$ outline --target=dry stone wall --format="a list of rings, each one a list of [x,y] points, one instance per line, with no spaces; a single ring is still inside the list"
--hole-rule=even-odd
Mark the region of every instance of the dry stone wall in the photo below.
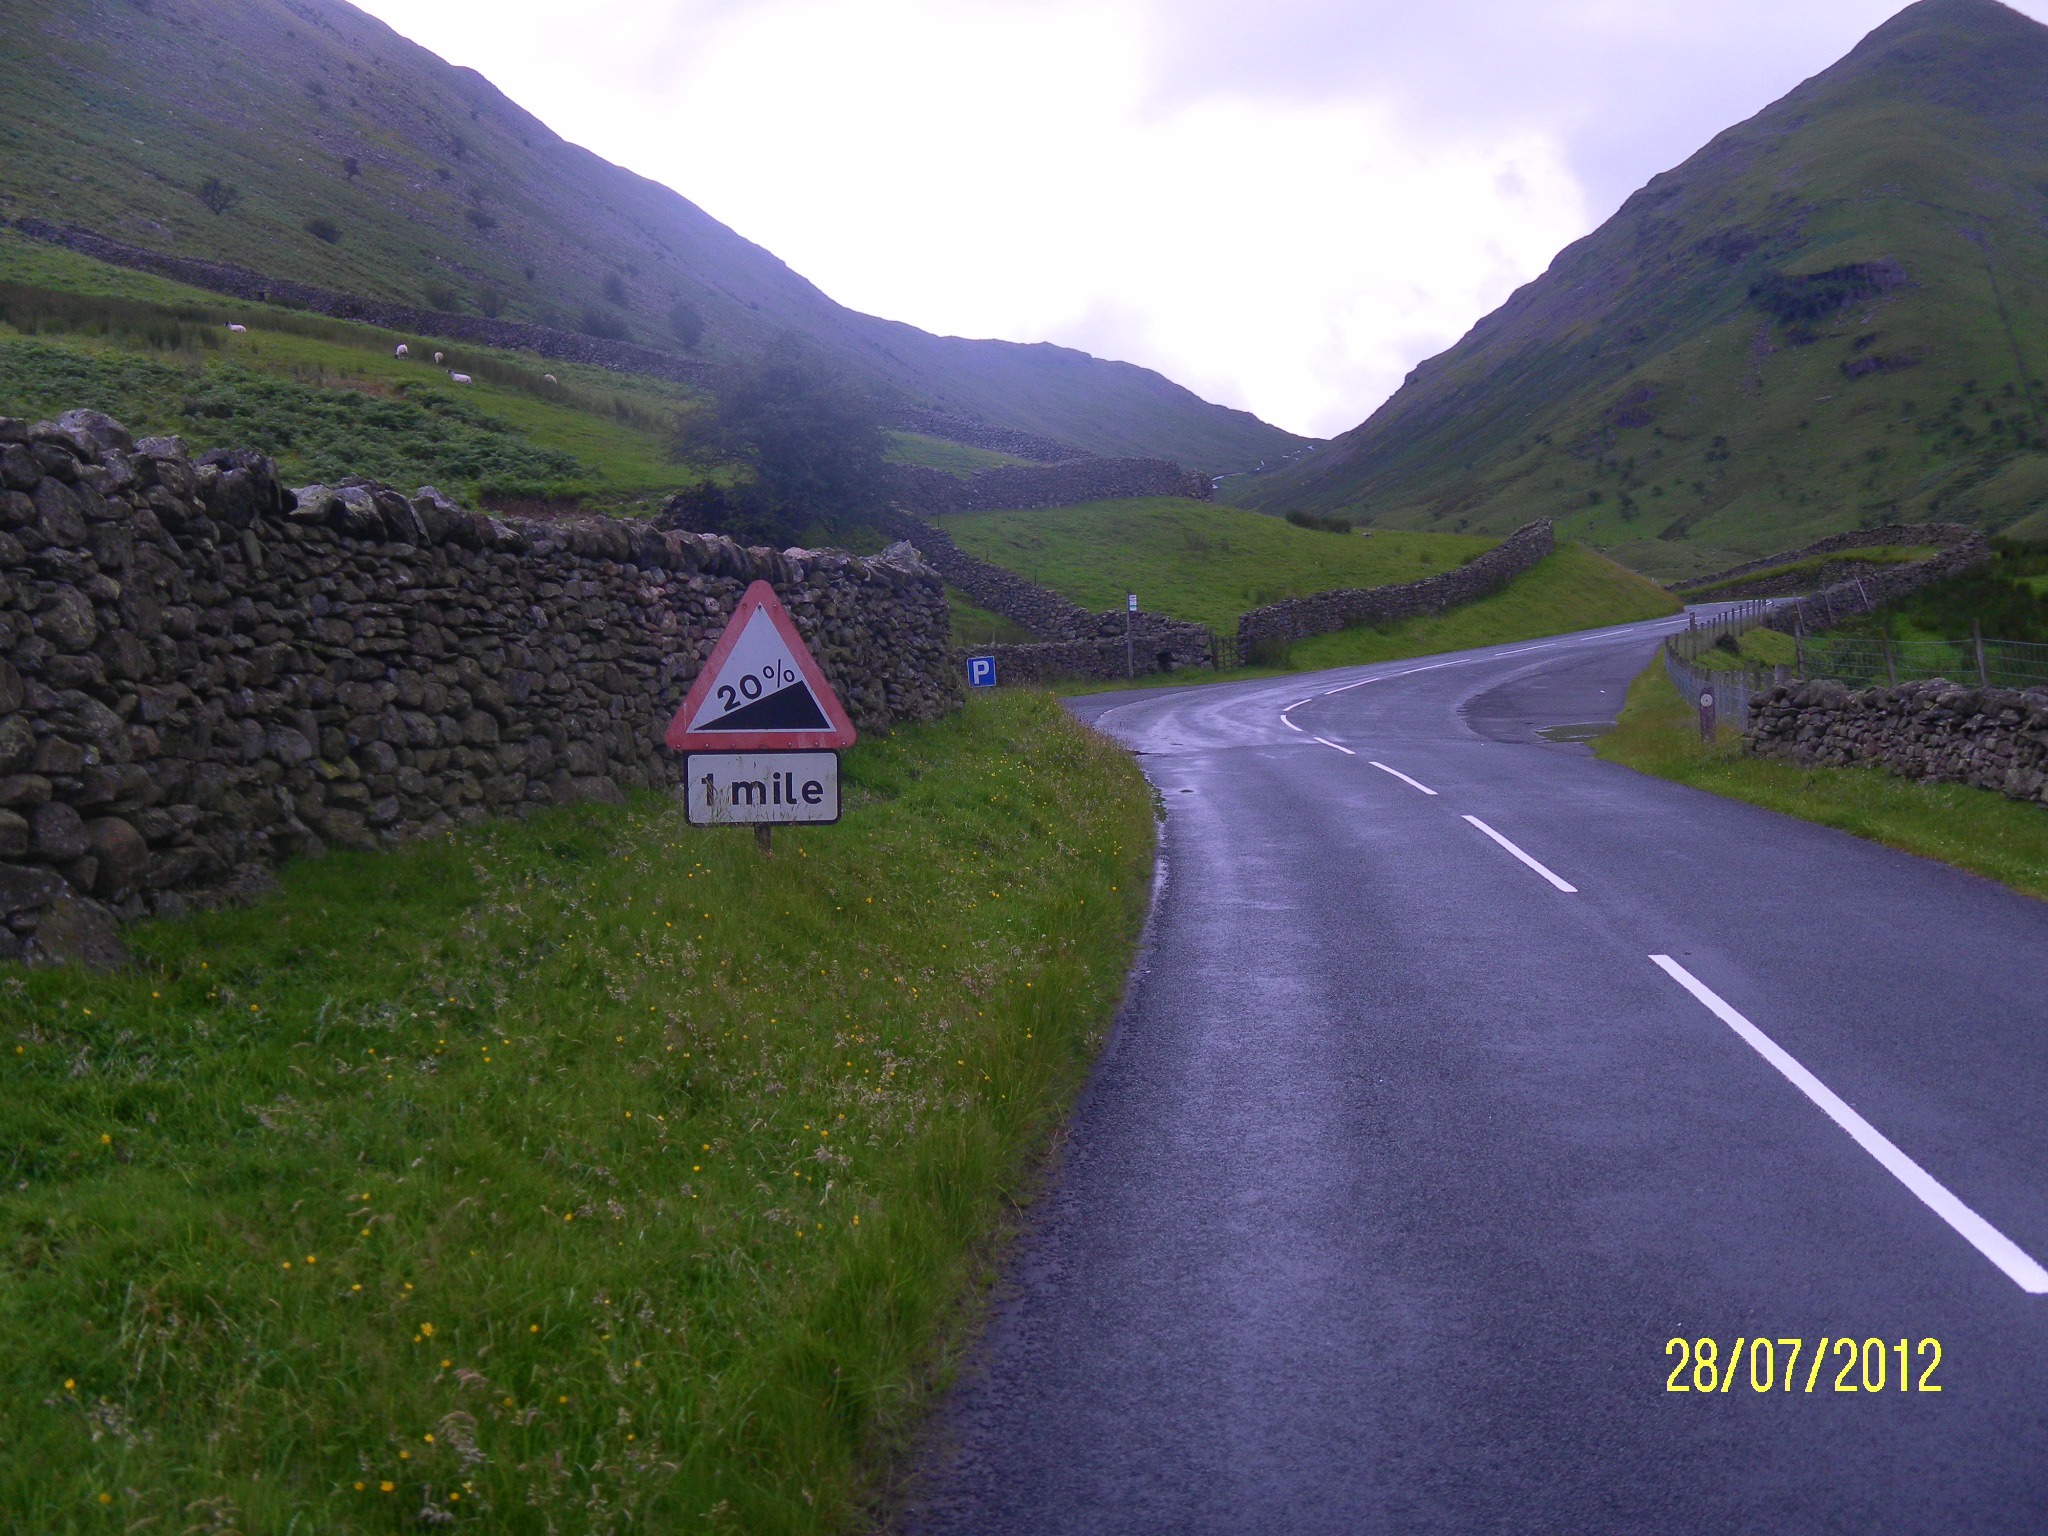
[[[1746,736],[1748,749],[1757,755],[1828,766],[1873,764],[1915,780],[1973,785],[2048,808],[2048,689],[2012,690],[1965,687],[1940,679],[1858,691],[1829,679],[1776,686],[1752,700]]]
[[[1944,552],[1985,542],[1982,532],[1959,524],[1926,524],[1922,525],[1891,525],[1836,534],[1799,549],[1752,560],[1713,574],[1670,584],[1673,592],[1683,595],[1714,586],[1711,598],[1716,601],[1790,595],[1837,586],[1850,586],[1857,579],[1899,568],[1897,561],[1878,565],[1856,560],[1855,550],[1889,546],[1930,546]],[[1784,567],[1831,555],[1841,555],[1844,559],[1790,574],[1772,574]],[[1754,574],[1754,581],[1739,580]]]
[[[1923,588],[1988,563],[1992,557],[1988,539],[1981,531],[1960,525],[1928,525],[1901,525],[1838,536],[1842,539],[1860,538],[1864,544],[1931,544],[1943,546],[1939,554],[1924,560],[1869,569],[1822,587],[1810,596],[1775,609],[1766,622],[1784,633],[1818,633],[1903,598]],[[1835,552],[1822,546],[1834,541],[1824,541],[1799,554]]]
[[[77,411],[52,424],[0,420],[0,958],[58,959],[107,953],[114,919],[169,912],[260,882],[269,865],[330,846],[375,847],[497,813],[678,783],[682,764],[659,737],[747,584],[761,578],[774,585],[862,730],[953,709],[961,697],[941,579],[905,547],[871,560],[831,552],[771,551],[614,520],[505,522],[457,507],[427,488],[410,497],[365,480],[290,492],[261,455],[213,452],[194,462],[175,438],[133,442],[117,422]]]
[[[1239,618],[1238,649],[1240,661],[1249,661],[1258,648],[1285,645],[1301,639],[1363,625],[1382,625],[1421,615],[1439,613],[1489,595],[1548,556],[1554,548],[1553,524],[1548,519],[1526,524],[1497,545],[1457,569],[1414,582],[1363,589],[1341,589],[1288,600],[1250,611]]]
[[[899,537],[916,548],[945,581],[978,606],[999,614],[1042,638],[1038,643],[975,647],[970,654],[997,657],[999,676],[1004,683],[1044,682],[1064,678],[1106,679],[1215,664],[1215,638],[1202,626],[1154,613],[1094,613],[1003,568],[965,553],[945,530],[899,511],[890,524]]]
[[[923,517],[970,511],[1031,510],[1131,497],[1170,496],[1207,500],[1213,492],[1210,477],[1163,460],[1083,458],[1059,464],[995,466],[964,477],[924,466],[894,465],[889,497],[899,506]]]
[[[919,408],[904,408],[897,413],[894,424],[901,430],[1004,453],[1036,462],[1053,463],[1089,456],[1085,450],[1063,442],[1016,429],[1000,427],[971,416]]]

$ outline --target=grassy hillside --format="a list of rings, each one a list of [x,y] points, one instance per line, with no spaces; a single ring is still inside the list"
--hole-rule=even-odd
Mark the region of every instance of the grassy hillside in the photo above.
[[[1157,455],[1215,471],[1248,468],[1301,442],[1245,413],[1210,404],[1154,372],[1057,347],[943,338],[844,309],[775,258],[672,192],[570,145],[473,71],[452,67],[340,0],[13,0],[0,62],[0,214],[77,225],[148,248],[225,261],[350,293],[589,331],[722,362],[752,355],[777,334],[792,329],[896,398],[1058,438],[1104,454]]]
[[[1287,597],[1350,586],[1372,586],[1412,580],[1449,570],[1493,544],[1492,539],[1425,533],[1335,534],[1299,528],[1279,519],[1181,498],[1138,498],[1043,510],[960,514],[939,519],[964,550],[1025,576],[1095,611],[1121,609],[1127,592],[1137,592],[1143,608],[1233,632],[1240,613]]]
[[[844,823],[782,832],[765,862],[745,832],[691,830],[670,800],[559,811],[377,855],[338,854],[287,869],[282,893],[258,907],[133,930],[142,968],[113,976],[0,967],[0,1255],[0,1506],[12,1531],[384,1532],[443,1524],[494,1532],[842,1530],[944,1370],[998,1232],[1086,1071],[1121,987],[1149,882],[1151,802],[1133,764],[1037,694],[1011,694],[849,752]]]
[[[1231,484],[1250,505],[1358,512],[1382,526],[1500,532],[1539,514],[1653,575],[1693,575],[1859,524],[1941,518],[2003,528],[2048,501],[2048,233],[2041,202],[2048,157],[2048,30],[1991,0],[1920,0],[1870,36],[1844,60],[1650,184],[1446,353],[1423,364],[1373,418],[1290,469]]]
[[[352,323],[227,300],[0,235],[0,414],[34,418],[81,406],[105,410],[140,432],[176,432],[197,448],[256,448],[274,455],[293,483],[364,473],[410,489],[426,482],[467,500],[545,499],[613,509],[651,501],[704,471],[674,459],[675,421],[700,401],[681,386],[469,347],[451,349],[448,368],[436,367],[421,342]],[[448,379],[450,369],[470,372],[476,382],[464,387]],[[410,360],[392,356],[399,339],[414,343]],[[245,335],[227,332],[230,318],[249,327]]]

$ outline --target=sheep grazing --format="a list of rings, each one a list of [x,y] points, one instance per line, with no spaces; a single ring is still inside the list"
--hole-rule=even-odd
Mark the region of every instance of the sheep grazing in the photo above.
[[[437,366],[446,363],[445,354],[437,350],[433,355],[433,359]]]
[[[458,372],[452,372],[448,375],[454,383],[467,385],[474,382],[472,376]]]
[[[401,359],[409,357],[409,347],[403,343],[399,343],[395,349],[394,356]]]
[[[549,373],[543,375],[544,382],[551,386],[557,385],[559,381],[554,374]]]
[[[231,333],[240,334],[246,333],[247,328],[244,324],[236,323],[229,323],[228,328]]]

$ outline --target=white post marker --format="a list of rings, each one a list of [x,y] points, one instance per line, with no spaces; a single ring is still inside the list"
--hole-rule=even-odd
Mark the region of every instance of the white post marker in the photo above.
[[[687,819],[696,825],[753,824],[759,828],[765,850],[769,827],[778,823],[830,823],[839,820],[838,749],[855,744],[857,732],[770,584],[757,580],[746,592],[668,729],[665,744],[685,755]]]

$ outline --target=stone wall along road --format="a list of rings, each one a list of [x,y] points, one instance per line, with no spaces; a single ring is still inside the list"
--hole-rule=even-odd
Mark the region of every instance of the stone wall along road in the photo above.
[[[941,580],[906,547],[869,560],[831,552],[777,552],[610,519],[509,522],[461,509],[427,488],[410,497],[368,481],[287,491],[261,455],[217,451],[194,461],[175,438],[140,441],[97,412],[72,412],[53,424],[0,420],[0,957],[61,958],[108,952],[113,920],[166,912],[260,882],[268,866],[333,845],[372,848],[488,815],[678,782],[682,761],[660,744],[664,728],[747,584],[761,578],[775,586],[861,730],[949,711],[962,697]]]
[[[2048,689],[2019,690],[1967,687],[1940,679],[1853,691],[1838,681],[1822,680],[1777,686],[1752,700],[1746,736],[1748,748],[1757,755],[1826,766],[1875,765],[1907,778],[1981,787],[2048,808]]]

